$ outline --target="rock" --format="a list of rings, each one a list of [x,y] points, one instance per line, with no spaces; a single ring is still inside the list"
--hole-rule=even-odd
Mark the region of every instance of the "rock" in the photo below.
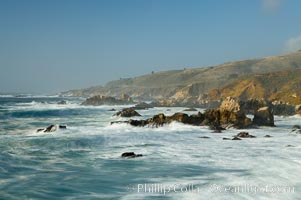
[[[269,138],[273,137],[270,135],[265,135],[264,137]]]
[[[273,111],[271,108],[266,106],[259,109],[255,112],[253,120],[253,124],[255,124],[261,126],[270,126],[274,127],[275,126],[274,122],[274,118]]]
[[[235,136],[233,137],[246,138],[255,138],[255,136],[251,135],[247,132],[241,132],[239,133]]]
[[[56,125],[51,125],[47,127],[44,132],[53,132],[57,130],[58,128],[58,126]]]
[[[201,136],[197,138],[209,139],[211,137],[205,136]]]
[[[233,140],[242,140],[238,137],[233,137],[232,141]]]
[[[289,133],[292,133],[301,134],[301,127],[299,125],[295,125],[292,127],[292,131]]]
[[[232,140],[229,138],[223,138],[223,140]]]
[[[220,130],[215,130],[210,133],[222,133],[222,131]]]
[[[44,128],[40,128],[39,130],[38,128],[36,132],[41,132],[45,130]]]
[[[51,125],[46,128],[44,129],[37,129],[37,132],[54,132],[58,130],[59,129],[67,129],[67,126],[63,125]]]
[[[250,99],[246,101],[240,101],[240,104],[241,108],[245,113],[246,114],[250,114],[254,115],[257,110],[262,107],[268,106],[272,106],[272,103],[268,101],[261,99],[262,100],[254,99]]]
[[[124,158],[132,158],[141,157],[144,155],[140,154],[136,154],[133,152],[124,152],[126,153],[122,153],[121,157]]]
[[[232,112],[239,112],[241,111],[241,107],[239,102],[237,102],[239,101],[231,97],[227,97],[221,104],[220,109],[223,110],[229,111]]]
[[[232,126],[239,129],[242,128],[249,128],[252,124],[250,119],[246,117],[244,113],[241,111],[236,112],[230,111],[223,109],[207,109],[204,114],[204,120],[202,124],[202,125],[217,126]]]
[[[215,130],[219,131],[226,130],[226,129],[220,126],[216,126],[218,125],[214,126],[213,125],[208,128],[211,130]]]
[[[62,105],[66,105],[67,103],[67,101],[63,100],[61,101],[60,101],[56,104]]]
[[[113,115],[115,116],[124,117],[128,117],[141,116],[140,114],[133,109],[131,108],[127,108],[123,109],[124,110],[118,112],[115,114]]]
[[[142,127],[147,125],[150,123],[146,120],[135,120],[131,119],[127,122],[131,125],[134,126],[138,126]]]
[[[298,125],[294,125],[292,128],[293,130],[300,129],[301,129],[301,126]]]
[[[104,105],[123,105],[135,103],[130,99],[132,98],[127,98],[126,96],[120,97],[123,99],[117,99],[113,97],[104,96],[98,95],[91,97],[85,100],[82,104],[83,105],[91,105],[95,106]]]
[[[285,147],[296,147],[293,145],[288,145]]]
[[[183,110],[185,111],[199,111],[197,109],[193,108],[189,108],[187,109]]]
[[[109,111],[116,111],[116,109],[112,108],[112,109],[107,110]]]

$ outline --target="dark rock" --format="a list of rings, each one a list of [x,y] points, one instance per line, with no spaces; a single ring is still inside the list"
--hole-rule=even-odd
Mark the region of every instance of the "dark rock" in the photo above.
[[[58,126],[56,125],[51,125],[47,127],[44,132],[53,132],[57,130],[58,128]]]
[[[66,105],[67,103],[67,101],[63,100],[61,101],[60,101],[56,104],[62,105]]]
[[[264,137],[269,138],[273,137],[270,135],[265,135]]]
[[[288,145],[285,147],[296,147],[293,145]]]
[[[193,108],[189,108],[187,109],[183,110],[185,111],[199,111],[197,109]]]
[[[135,120],[131,119],[127,122],[131,125],[134,126],[141,126],[142,127],[147,125],[150,123],[146,120]]]
[[[261,126],[270,126],[274,127],[275,126],[274,121],[274,117],[272,108],[267,106],[259,109],[255,112],[253,120],[253,124],[255,124]]]
[[[232,141],[233,140],[242,140],[238,137],[233,137]]]
[[[211,137],[205,136],[201,136],[197,138],[209,139]]]
[[[122,153],[121,157],[124,158],[132,158],[141,157],[144,155],[140,154],[136,154],[133,152],[124,152],[126,153]]]
[[[37,129],[37,132],[54,132],[58,130],[59,129],[65,129],[68,127],[64,125],[51,125],[46,128],[44,129]]]
[[[241,132],[239,133],[235,136],[233,137],[247,138],[255,138],[255,136],[251,135],[247,132]]]
[[[211,130],[216,130],[218,131],[227,130],[221,126],[215,125],[216,126],[212,125],[208,128]]]
[[[121,99],[117,99],[113,97],[104,96],[98,95],[91,97],[85,100],[82,104],[83,105],[91,105],[95,106],[104,105],[123,105],[130,104],[134,103],[131,98],[129,98],[126,96],[122,96]]]
[[[210,133],[222,133],[222,131],[220,130],[215,130]]]
[[[223,138],[223,140],[232,140],[229,138]]]
[[[107,111],[115,111],[117,110],[113,108],[109,110]]]
[[[45,130],[44,128],[39,128],[41,129],[37,129],[37,132],[41,132]]]
[[[118,112],[115,114],[114,115],[114,116],[125,117],[141,116],[140,114],[133,109],[131,108],[127,108],[123,109],[124,110]]]
[[[294,125],[292,128],[291,134],[292,133],[294,133],[301,134],[301,127],[298,125]]]

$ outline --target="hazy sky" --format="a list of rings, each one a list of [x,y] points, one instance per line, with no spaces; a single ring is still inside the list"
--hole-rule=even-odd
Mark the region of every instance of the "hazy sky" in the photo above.
[[[156,0],[19,0],[0,0],[0,92],[24,92],[49,93],[104,84],[110,80],[141,75],[163,70],[201,67],[236,60],[280,54],[301,49],[301,0],[295,0]]]

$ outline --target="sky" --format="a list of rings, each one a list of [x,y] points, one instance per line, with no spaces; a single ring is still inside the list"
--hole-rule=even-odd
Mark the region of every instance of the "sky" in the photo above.
[[[127,0],[0,0],[0,93],[51,93],[99,85],[103,85],[112,80],[137,76],[154,72],[176,69],[205,67],[238,60],[263,57],[291,52],[301,49],[301,0],[295,0]]]

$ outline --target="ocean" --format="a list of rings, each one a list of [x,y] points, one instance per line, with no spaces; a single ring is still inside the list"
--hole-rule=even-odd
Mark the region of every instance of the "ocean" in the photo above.
[[[143,127],[133,127],[127,124],[110,124],[111,121],[122,121],[127,120],[113,115],[117,111],[128,106],[83,106],[79,104],[85,99],[38,96],[31,96],[15,97],[6,95],[0,97],[0,199],[133,199],[274,199],[300,199],[301,193],[301,134],[291,133],[293,125],[301,125],[301,116],[275,117],[275,127],[263,127],[245,130],[229,129],[220,133],[214,133],[205,126],[193,126],[176,123],[157,128]],[[176,112],[182,112],[185,108],[180,107],[170,108],[161,107],[138,111],[142,116],[133,119],[145,119],[162,112],[167,115],[171,115]],[[52,124],[66,125],[68,128],[49,133],[35,131],[40,128],[45,128]],[[242,131],[246,131],[257,137],[238,140],[223,140],[224,137],[231,137]],[[144,155],[136,158],[120,158],[123,152],[133,152]],[[66,104],[58,104],[61,100],[66,100]],[[113,107],[116,111],[109,111]],[[270,138],[264,137],[271,134]],[[197,112],[185,112],[191,114]],[[201,138],[205,136],[210,138]]]

